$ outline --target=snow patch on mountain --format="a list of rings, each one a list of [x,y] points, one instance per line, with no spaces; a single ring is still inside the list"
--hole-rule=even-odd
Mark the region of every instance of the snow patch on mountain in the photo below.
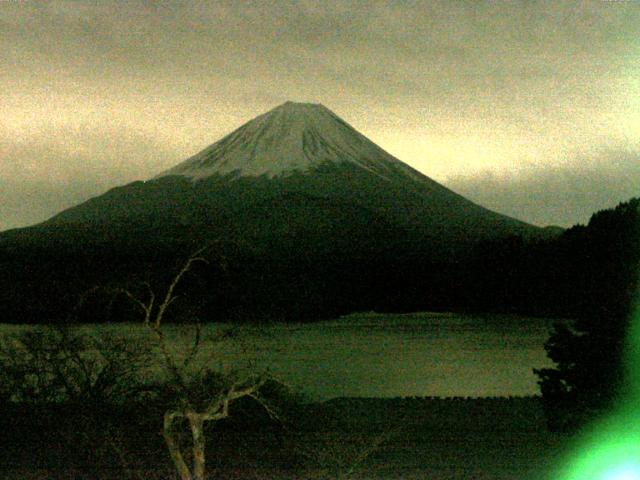
[[[422,180],[426,178],[385,151],[349,125],[330,110],[319,104],[287,102],[257,117],[197,154],[156,177],[176,175],[199,179],[211,176],[235,173],[244,176],[258,176],[265,175],[269,177],[284,176],[297,172],[306,172],[323,164],[348,162],[385,179],[394,174],[402,174],[415,180]]]

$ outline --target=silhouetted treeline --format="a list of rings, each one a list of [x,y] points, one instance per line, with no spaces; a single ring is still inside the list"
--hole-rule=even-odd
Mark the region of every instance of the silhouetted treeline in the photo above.
[[[638,292],[638,276],[640,272],[640,223],[639,200],[632,200],[617,207],[594,215],[587,227],[573,229],[566,234],[563,245],[570,248],[577,263],[572,271],[578,291],[572,297],[577,305],[576,320],[571,327],[559,323],[545,345],[548,357],[555,363],[554,367],[536,370],[538,377],[549,427],[556,430],[573,430],[581,427],[605,413],[629,394],[628,388],[635,384],[635,379],[628,379],[624,356],[626,341]]]
[[[308,320],[333,317],[355,311],[407,312],[421,310],[458,310],[508,312],[549,316],[582,317],[600,312],[626,309],[635,290],[639,251],[638,198],[593,215],[587,226],[576,226],[548,239],[524,239],[516,237],[459,246],[448,252],[441,246],[434,250],[428,240],[420,242],[387,224],[350,226],[350,232],[324,232],[312,237],[290,230],[284,236],[258,236],[254,243],[239,244],[218,239],[207,251],[209,265],[198,265],[181,286],[181,308],[172,308],[175,321],[210,320]],[[128,288],[144,293],[144,282],[164,286],[185,258],[209,241],[204,238],[188,238],[182,226],[161,238],[141,230],[128,238],[98,243],[82,236],[82,232],[60,232],[55,236],[26,235],[0,247],[0,323],[39,323],[66,320],[72,312],[80,321],[96,322],[140,319],[139,314],[117,289]]]
[[[565,231],[555,239],[526,243],[517,238],[478,245],[469,263],[470,280],[463,288],[467,295],[468,306],[473,309],[491,310],[498,309],[541,315],[580,318],[592,318],[606,315],[623,316],[627,314],[636,291],[640,252],[640,198],[619,204],[616,208],[595,213],[586,226],[575,226]]]

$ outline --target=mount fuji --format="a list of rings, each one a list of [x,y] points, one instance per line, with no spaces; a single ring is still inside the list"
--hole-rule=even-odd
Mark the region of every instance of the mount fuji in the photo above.
[[[161,238],[172,229],[168,226],[185,226],[193,233],[222,227],[225,235],[238,224],[244,225],[247,218],[256,221],[255,214],[277,216],[273,210],[302,210],[316,219],[324,209],[327,215],[358,214],[375,217],[376,223],[385,222],[408,231],[408,235],[421,241],[427,236],[433,244],[452,246],[474,240],[512,235],[536,235],[541,229],[476,205],[398,160],[361,134],[324,106],[317,104],[287,102],[252,120],[192,157],[145,182],[137,182],[117,188],[61,213],[41,224],[37,228],[56,227],[71,235],[76,228],[84,231],[98,225],[109,236],[126,236],[133,231],[152,228]],[[284,223],[298,223],[294,211],[286,211],[280,219]],[[286,226],[272,226],[279,230]]]
[[[42,259],[30,268],[55,278],[68,288],[70,264],[78,289],[124,276],[142,265],[165,262],[201,245],[218,242],[235,267],[216,294],[237,311],[257,310],[289,317],[291,305],[305,305],[304,310],[294,309],[293,315],[306,315],[320,302],[322,312],[329,314],[369,307],[382,292],[417,291],[418,285],[407,285],[407,279],[442,279],[437,270],[446,270],[445,264],[460,262],[460,255],[475,242],[514,236],[529,238],[546,235],[542,229],[481,207],[450,190],[392,156],[322,105],[287,102],[257,117],[190,158],[148,180],[119,187],[62,212],[39,225],[0,233],[0,261],[9,273],[0,278],[0,283],[14,283],[7,291],[15,292],[16,277],[24,278],[24,286],[31,282],[24,272],[25,257]],[[422,273],[411,276],[406,271],[417,269]]]
[[[402,174],[409,179],[416,180],[421,176],[405,164],[390,155],[358,132],[327,108],[319,104],[287,102],[257,117],[209,147],[159,176],[178,175],[196,179],[204,178],[217,174],[236,173],[243,176],[256,176],[265,175],[271,178],[297,172],[308,172],[325,164],[346,164],[361,169],[388,180],[395,175]]]

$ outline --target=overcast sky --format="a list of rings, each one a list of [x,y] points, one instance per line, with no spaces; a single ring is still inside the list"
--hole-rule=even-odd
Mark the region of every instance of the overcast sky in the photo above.
[[[217,2],[71,1],[36,2],[17,0],[0,2],[0,230],[34,223],[118,184],[148,178],[188,157],[255,116],[287,100],[322,103],[390,153],[438,181],[485,206],[539,225],[586,223],[592,212],[640,195],[640,1],[434,2],[307,1]]]

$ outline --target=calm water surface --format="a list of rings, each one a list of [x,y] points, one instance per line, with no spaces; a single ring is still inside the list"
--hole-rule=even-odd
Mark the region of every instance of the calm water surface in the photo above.
[[[538,394],[537,378],[531,369],[552,365],[546,356],[543,346],[548,337],[555,320],[504,316],[465,316],[450,314],[423,314],[405,315],[355,315],[331,321],[302,325],[276,325],[254,335],[253,349],[257,364],[268,368],[288,383],[316,399],[343,396],[392,397],[397,396],[485,396]]]
[[[211,364],[241,365],[249,360],[260,369],[268,369],[281,380],[313,399],[326,399],[339,396],[393,397],[398,396],[490,396],[539,394],[533,369],[552,365],[546,356],[543,346],[556,320],[507,316],[420,313],[404,315],[358,314],[330,321],[305,324],[277,324],[264,327],[242,327],[233,339],[220,342],[205,341],[201,359]],[[178,356],[189,350],[193,336],[193,327],[166,325],[165,335]],[[127,324],[81,326],[92,331],[113,330],[134,336],[150,334],[143,326]],[[208,323],[204,330],[204,338],[213,338],[228,326]],[[24,328],[6,326],[3,332]]]

